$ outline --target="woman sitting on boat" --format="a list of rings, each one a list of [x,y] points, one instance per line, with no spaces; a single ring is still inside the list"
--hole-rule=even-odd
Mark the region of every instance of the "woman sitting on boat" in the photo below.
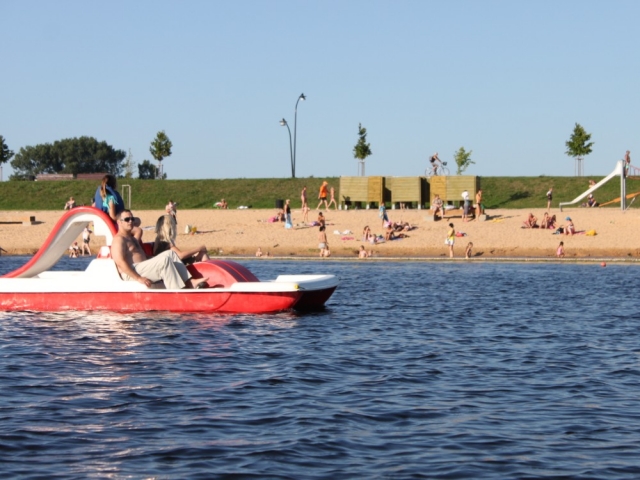
[[[171,214],[166,214],[158,218],[156,225],[156,238],[154,243],[153,252],[154,256],[167,250],[173,250],[178,256],[183,263],[188,264],[209,260],[206,246],[203,245],[198,248],[182,251],[176,246],[175,241],[177,233],[177,228],[175,219]]]
[[[96,208],[100,209],[109,215],[114,222],[116,222],[117,215],[124,210],[124,202],[117,190],[117,181],[115,175],[108,174],[103,177],[101,184],[97,189],[94,198]]]

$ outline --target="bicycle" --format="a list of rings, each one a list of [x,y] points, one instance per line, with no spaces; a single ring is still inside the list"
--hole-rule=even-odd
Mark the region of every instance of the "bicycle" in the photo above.
[[[425,170],[425,177],[429,178],[432,176],[446,176],[450,175],[450,170],[446,167],[447,163],[448,162],[442,162],[441,165],[437,165],[436,169],[434,174],[433,168],[430,167]]]

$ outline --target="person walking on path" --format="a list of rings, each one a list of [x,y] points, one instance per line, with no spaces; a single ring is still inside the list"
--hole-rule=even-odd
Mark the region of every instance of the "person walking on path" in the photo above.
[[[547,213],[551,212],[550,211],[552,201],[553,193],[553,187],[550,187],[547,193],[546,192],[547,200]]]
[[[454,258],[454,254],[455,232],[456,234],[453,223],[449,223],[449,229],[447,232],[447,236],[445,242],[445,246],[446,244],[449,248],[449,254],[450,258]]]
[[[317,209],[318,211],[323,202],[326,208],[327,211],[328,209],[327,199],[328,189],[327,187],[329,182],[323,181],[319,191],[319,197],[318,195],[319,201],[320,199]]]
[[[384,201],[380,204],[379,211],[379,217],[380,217],[382,221],[382,225],[384,228],[385,223],[389,223],[389,219],[387,215],[386,206]]]
[[[337,210],[338,209],[337,204],[335,198],[335,191],[334,187],[331,187],[330,190],[330,200],[328,204],[327,208],[328,210],[333,203],[335,210]]]

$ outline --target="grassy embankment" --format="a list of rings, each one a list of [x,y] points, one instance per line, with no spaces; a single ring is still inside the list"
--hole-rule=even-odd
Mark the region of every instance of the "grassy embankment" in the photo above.
[[[119,179],[119,189],[122,193],[122,185],[130,185],[132,194],[132,208],[146,210],[163,209],[169,199],[179,202],[179,209],[194,209],[213,208],[213,204],[224,197],[231,208],[246,205],[255,208],[274,208],[276,199],[290,198],[295,207],[299,206],[300,191],[305,184],[309,192],[310,206],[314,208],[319,186],[324,179],[311,178],[293,179],[279,179],[172,180],[158,181]],[[554,189],[554,206],[563,201],[570,201],[588,188],[588,178],[598,181],[603,177],[481,177],[486,208],[544,208],[546,204],[546,192],[551,185]],[[0,182],[0,210],[61,210],[69,197],[73,195],[78,205],[87,204],[93,196],[98,183],[91,181],[75,180],[70,181],[12,182]],[[594,193],[597,200],[602,203],[620,197],[620,178],[614,178]],[[640,192],[640,180],[627,180],[627,193]],[[338,190],[339,178],[334,177],[325,179]],[[640,199],[630,207],[640,207]],[[611,208],[620,208],[617,202]]]

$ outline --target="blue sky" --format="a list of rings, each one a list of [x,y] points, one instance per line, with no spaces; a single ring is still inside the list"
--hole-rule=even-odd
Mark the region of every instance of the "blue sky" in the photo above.
[[[360,122],[366,128],[373,155],[365,162],[367,175],[411,176],[423,174],[429,156],[437,150],[443,160],[453,163],[453,154],[460,146],[472,150],[475,163],[465,173],[483,176],[574,175],[574,160],[565,154],[565,145],[577,121],[592,135],[595,146],[585,162],[585,175],[607,175],[628,148],[633,160],[638,151],[639,2],[571,0],[333,1],[90,1],[0,0],[2,61],[0,80],[0,134],[17,154],[19,148],[87,134],[133,154],[134,161],[152,160],[148,146],[160,129],[173,141],[173,155],[164,161],[169,179],[290,177],[289,136],[278,120],[284,117],[293,128],[295,103],[301,92],[308,98],[298,106],[297,177],[356,176],[358,163],[352,156]],[[4,177],[12,172],[6,165]]]

